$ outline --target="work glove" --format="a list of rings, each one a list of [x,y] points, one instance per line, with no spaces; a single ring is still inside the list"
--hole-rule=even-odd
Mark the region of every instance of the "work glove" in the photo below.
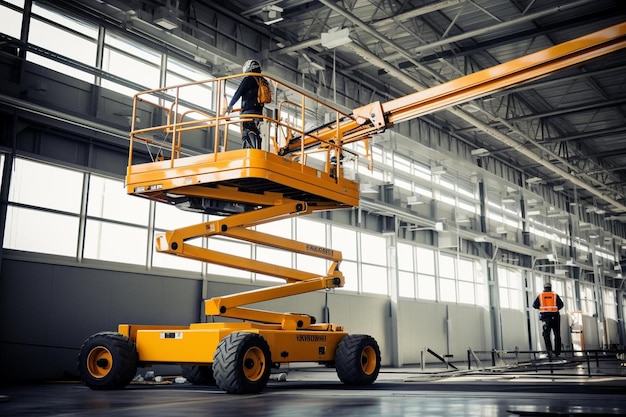
[[[229,105],[226,110],[226,113],[230,113],[232,111],[232,107],[233,106]]]

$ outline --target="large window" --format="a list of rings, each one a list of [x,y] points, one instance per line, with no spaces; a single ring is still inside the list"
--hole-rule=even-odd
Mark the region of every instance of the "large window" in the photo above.
[[[593,284],[580,283],[581,312],[585,315],[590,316],[594,316],[597,312],[596,306],[595,293]]]
[[[435,251],[427,248],[417,247],[416,250],[417,285],[417,295],[418,299],[429,300],[436,300],[437,294],[436,296],[435,263]]]
[[[84,253],[84,258],[98,259],[107,261],[125,263],[142,265],[146,264],[147,249],[145,245],[147,241],[147,229],[102,221],[96,220],[88,220],[86,227],[86,233]]]
[[[0,5],[0,18],[2,22],[2,25],[0,25],[0,32],[8,35],[18,39],[20,38],[22,18],[22,13],[16,11],[4,6]],[[9,2],[23,9],[23,1],[9,0]]]
[[[564,294],[559,294],[563,300],[566,311],[572,312],[577,310],[575,300],[575,290],[574,281],[570,280],[566,280],[564,284],[565,290]]]
[[[94,259],[142,265],[147,264],[148,242],[149,201],[125,194],[124,182],[92,175],[91,174],[89,186],[89,196],[87,208],[87,219],[85,236],[84,257]]]
[[[397,252],[399,276],[398,291],[400,297],[411,298],[416,298],[416,286],[414,258],[413,251],[414,253],[414,246],[412,245],[402,243],[398,243],[397,248]]]
[[[343,260],[340,267],[345,279],[344,290],[354,291],[358,291],[359,286],[358,285],[359,280],[357,264],[357,231],[333,225],[331,227],[331,248],[342,252]]]
[[[617,305],[615,289],[609,288],[605,288],[603,291],[603,300],[604,314],[605,318],[614,320],[618,320],[617,313]]]
[[[446,254],[440,254],[439,259],[439,284],[440,300],[443,302],[457,302],[456,275],[456,257]]]
[[[500,267],[497,268],[500,304],[501,308],[505,308],[517,310],[524,310],[523,301],[523,283],[521,271],[510,268]]]
[[[388,285],[387,268],[382,266],[373,265],[362,263],[362,289],[364,293],[382,294],[387,295],[388,293]]]
[[[472,260],[464,259],[459,259],[458,265],[459,269],[458,280],[458,300],[460,303],[471,304],[476,304],[476,293],[474,273],[475,271],[474,265]]]
[[[11,185],[9,193],[9,201],[27,205],[41,207],[50,210],[59,211],[76,214],[80,212],[83,177],[83,173],[24,159],[16,158],[14,164]]]
[[[356,231],[349,229],[333,225],[331,228],[332,240],[331,247],[341,251],[344,260],[348,260],[357,261],[357,235]]]
[[[116,76],[123,80],[131,82],[140,87],[132,88],[113,81],[105,80],[102,81],[102,86],[131,96],[137,92],[160,87],[160,74],[161,54],[146,47],[130,41],[108,31],[105,40],[105,44],[102,68],[103,70]]]
[[[28,42],[91,67],[96,67],[97,36],[98,30],[96,26],[75,20],[67,15],[54,12],[34,4],[32,10],[34,15],[30,23]],[[43,66],[90,83],[94,83],[94,76],[88,72],[82,71],[72,66],[66,65],[51,59],[30,52],[26,55],[28,60]],[[3,25],[6,20],[3,18]]]
[[[208,72],[201,72],[192,68],[178,60],[168,57],[165,85],[170,86],[185,84],[205,80],[212,78]],[[185,86],[179,89],[179,99],[192,104],[197,108],[201,110],[215,110],[213,105],[212,84],[208,83],[206,84]],[[178,109],[182,112],[188,109],[184,106]],[[169,94],[175,94],[175,91],[170,91]],[[194,113],[192,117],[199,116]]]
[[[15,159],[9,194],[9,206],[7,212],[6,227],[3,247],[12,249],[68,256],[76,256],[77,248],[83,177],[82,173],[23,159]]]
[[[125,187],[122,181],[91,175],[89,187],[89,200],[87,208],[87,214],[91,217],[100,218],[134,224],[140,226],[147,226],[149,218],[148,215],[149,201],[135,196],[127,195]]]
[[[386,241],[384,237],[366,233],[360,233],[361,241],[362,269],[362,274],[361,279],[363,292],[381,294],[388,294],[387,265],[387,256]]]
[[[7,211],[6,230],[3,244],[4,248],[58,255],[69,256],[75,256],[78,228],[78,218],[31,209],[11,206]]]

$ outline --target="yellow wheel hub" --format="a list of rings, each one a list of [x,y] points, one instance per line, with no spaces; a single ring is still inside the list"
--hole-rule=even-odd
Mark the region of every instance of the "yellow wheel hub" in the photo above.
[[[252,347],[246,351],[243,360],[243,370],[245,375],[248,380],[253,381],[258,381],[264,374],[266,365],[264,361],[264,356],[263,352],[260,348],[256,347]]]
[[[374,348],[370,346],[366,346],[361,353],[361,365],[362,369],[365,374],[370,375],[375,371],[377,364],[376,352]]]
[[[86,361],[87,368],[90,375],[95,378],[102,378],[106,376],[110,373],[113,364],[113,360],[111,352],[105,347],[100,346],[96,347],[90,351]]]

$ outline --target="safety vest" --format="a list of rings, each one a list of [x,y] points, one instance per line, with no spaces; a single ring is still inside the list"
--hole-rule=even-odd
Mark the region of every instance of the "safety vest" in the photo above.
[[[557,301],[557,297],[556,293],[552,292],[544,292],[539,295],[540,303],[540,307],[539,312],[558,312]]]

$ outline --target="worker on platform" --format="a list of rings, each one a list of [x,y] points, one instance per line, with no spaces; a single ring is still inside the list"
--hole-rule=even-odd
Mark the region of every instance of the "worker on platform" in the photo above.
[[[543,323],[543,330],[542,334],[549,357],[552,353],[556,356],[559,356],[561,352],[560,317],[559,311],[564,305],[562,300],[558,294],[552,291],[552,287],[550,282],[544,283],[544,291],[538,295],[533,304],[533,308],[539,309],[539,318]],[[554,349],[552,348],[551,337],[551,332],[554,333]]]
[[[241,98],[241,115],[262,115],[264,104],[258,102],[259,81],[264,77],[249,76],[244,77],[242,81],[231,100],[227,108],[227,113],[231,112],[235,103]],[[262,141],[259,126],[260,119],[252,118],[245,118],[242,124],[242,148],[253,148],[260,149]],[[242,67],[243,73],[261,73],[261,64],[256,60],[247,60]]]

